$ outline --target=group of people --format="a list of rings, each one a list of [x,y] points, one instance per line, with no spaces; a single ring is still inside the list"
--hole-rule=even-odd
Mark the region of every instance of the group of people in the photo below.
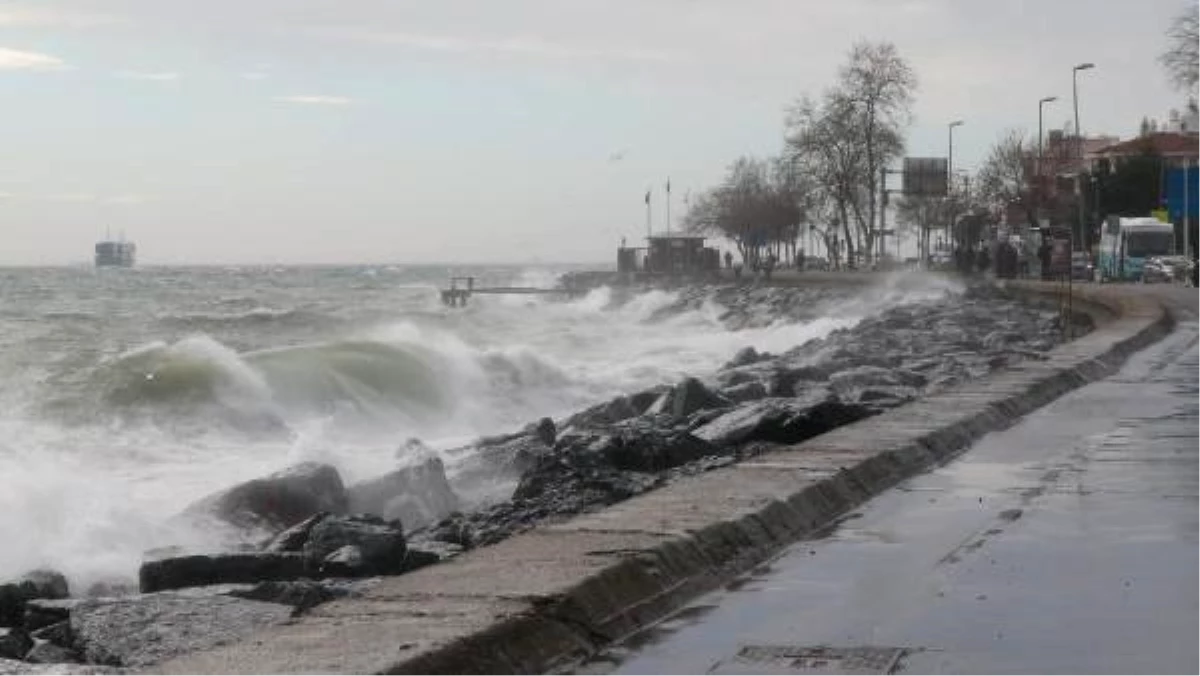
[[[774,253],[767,253],[764,257],[752,256],[748,258],[752,272],[757,274],[761,273],[766,280],[770,279],[772,271],[777,267],[777,261]],[[742,265],[739,263],[734,265],[732,252],[726,251],[724,255],[725,267],[732,270],[735,278],[741,278]]]
[[[956,249],[953,254],[955,267],[961,274],[985,273],[990,266],[991,262],[989,253],[987,247],[983,246],[976,248],[970,248],[964,247]]]

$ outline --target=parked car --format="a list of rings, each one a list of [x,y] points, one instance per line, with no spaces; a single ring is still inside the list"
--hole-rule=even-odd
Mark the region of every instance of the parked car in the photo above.
[[[1161,256],[1148,259],[1143,268],[1142,279],[1143,283],[1184,283],[1190,277],[1192,261],[1183,256]]]

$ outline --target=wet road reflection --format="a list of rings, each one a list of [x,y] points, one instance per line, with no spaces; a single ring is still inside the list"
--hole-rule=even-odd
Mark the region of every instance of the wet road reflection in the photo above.
[[[869,673],[885,661],[860,659],[904,650],[886,669],[902,672],[1107,673],[1196,672],[1198,623],[1197,414],[1198,391],[1197,328],[1194,321],[1180,324],[1169,337],[1133,357],[1117,375],[1073,392],[1005,431],[988,436],[953,463],[881,495],[823,539],[796,544],[770,564],[585,665],[583,672],[652,673],[819,673],[826,671]],[[821,647],[866,649],[865,653],[811,652]]]

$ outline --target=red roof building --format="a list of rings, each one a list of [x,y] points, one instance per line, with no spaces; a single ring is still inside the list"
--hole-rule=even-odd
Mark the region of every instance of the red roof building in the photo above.
[[[1166,132],[1155,132],[1104,147],[1091,154],[1092,163],[1104,159],[1114,161],[1145,154],[1155,154],[1164,158],[1169,165],[1182,166],[1190,162],[1195,163],[1200,155],[1200,136],[1192,133]]]

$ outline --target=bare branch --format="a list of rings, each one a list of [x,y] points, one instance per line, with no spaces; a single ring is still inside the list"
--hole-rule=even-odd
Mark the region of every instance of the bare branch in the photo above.
[[[1175,17],[1166,33],[1169,43],[1167,50],[1160,55],[1159,60],[1166,70],[1173,85],[1190,96],[1193,109],[1196,103],[1198,81],[1200,78],[1200,7],[1193,3],[1179,15]]]

